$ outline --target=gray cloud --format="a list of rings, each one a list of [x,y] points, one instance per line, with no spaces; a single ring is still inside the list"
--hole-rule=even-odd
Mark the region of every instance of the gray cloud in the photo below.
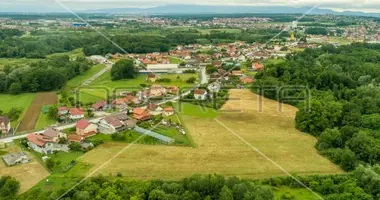
[[[295,7],[308,6],[314,6],[321,2],[320,8],[327,8],[340,11],[347,10],[359,11],[376,12],[380,12],[380,0],[201,0],[188,0],[185,2],[189,4],[212,5],[239,5],[262,6],[291,6]],[[59,0],[64,4],[71,9],[76,10],[98,9],[105,8],[143,7],[151,7],[169,4],[180,4],[184,2],[180,0],[105,0]],[[50,11],[56,12],[57,11],[64,11],[55,0],[0,0],[0,11],[39,11],[43,12]]]

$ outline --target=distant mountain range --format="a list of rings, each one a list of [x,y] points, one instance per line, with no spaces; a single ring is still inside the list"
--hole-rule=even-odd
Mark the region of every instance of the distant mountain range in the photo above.
[[[301,8],[282,6],[223,6],[201,5],[165,5],[149,8],[118,8],[104,9],[81,11],[77,12],[96,13],[109,13],[113,14],[117,13],[150,14],[232,14],[255,13],[262,14],[266,13],[271,14],[277,13],[290,14],[302,14],[307,12],[313,7],[299,7]],[[344,15],[359,16],[376,17],[380,17],[380,13],[370,13],[349,11],[339,12],[334,11],[329,9],[325,9],[315,8],[308,14],[325,14]]]

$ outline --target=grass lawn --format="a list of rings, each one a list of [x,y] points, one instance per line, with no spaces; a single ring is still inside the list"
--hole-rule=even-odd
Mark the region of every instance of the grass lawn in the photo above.
[[[44,129],[46,127],[53,125],[57,123],[56,120],[49,118],[47,114],[40,113],[38,120],[34,129],[37,130]]]
[[[179,64],[183,62],[187,62],[179,58],[173,57],[169,57],[169,60],[171,64]]]
[[[186,135],[184,135],[181,133],[176,129],[172,127],[169,128],[164,126],[159,126],[152,131],[154,131],[161,134],[169,137],[175,139],[175,143],[177,144],[184,145],[190,145],[190,142]]]
[[[79,86],[87,80],[103,69],[106,66],[101,64],[100,65],[96,65],[94,66],[83,74],[75,77],[67,82],[66,86],[64,87],[71,88],[75,88]]]
[[[214,109],[208,107],[204,107],[200,105],[190,104],[192,103],[176,102],[178,103],[173,103],[174,109],[175,107],[176,112],[182,115],[194,116],[204,118],[214,118],[218,116],[218,111],[217,111]]]
[[[176,180],[196,174],[206,174],[215,173],[228,176],[237,176],[241,178],[267,178],[275,176],[285,176],[282,170],[256,152],[212,118],[217,115],[200,115],[198,111],[193,114],[188,111],[180,115],[196,144],[195,148],[190,147],[158,145],[146,145],[136,144],[131,146],[94,175],[109,175],[110,171],[115,176],[119,171],[124,177],[136,179],[155,179]],[[341,169],[319,154],[315,148],[316,138],[301,132],[294,128],[294,119],[297,109],[288,105],[283,105],[283,112],[278,112],[277,107],[278,103],[264,98],[263,112],[259,112],[257,107],[259,98],[248,90],[231,90],[231,99],[239,97],[241,101],[230,100],[222,108],[225,112],[219,113],[216,118],[289,172],[296,174],[329,174],[342,173]],[[125,148],[125,144],[112,142],[104,144],[87,153],[82,157],[82,161],[94,165],[88,173],[91,173],[111,157]],[[238,109],[242,112],[229,112]],[[195,107],[186,105],[186,109]]]
[[[11,126],[15,128],[20,121],[22,120],[25,113],[31,104],[36,94],[32,93],[23,93],[25,94],[14,95],[4,94],[0,94],[0,102],[1,100],[0,106],[0,110],[1,110],[5,113],[9,112],[9,110],[13,107],[21,108],[23,111],[18,120],[16,121],[11,122]]]
[[[285,60],[281,59],[270,59],[263,61],[264,66],[265,65],[270,64],[278,64],[285,63]]]
[[[83,57],[85,56],[82,48],[80,48],[69,52],[57,53],[51,54],[47,56],[47,58],[57,56],[61,56],[68,55],[71,59],[81,56],[79,57]]]
[[[278,200],[288,199],[297,200],[319,200],[320,198],[306,189],[302,188],[294,188],[282,187],[275,190],[274,191],[275,199]],[[285,198],[288,197],[290,198]]]

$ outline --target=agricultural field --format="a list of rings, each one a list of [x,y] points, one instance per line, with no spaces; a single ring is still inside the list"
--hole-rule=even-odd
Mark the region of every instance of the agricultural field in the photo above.
[[[58,98],[56,93],[55,92],[52,92],[48,93],[37,93],[28,109],[23,117],[19,127],[17,131],[20,132],[32,130],[35,128],[39,118],[41,111],[42,107],[46,105],[57,104],[58,102]]]
[[[300,132],[294,128],[294,119],[297,109],[288,105],[283,105],[283,112],[277,112],[278,103],[268,99],[264,99],[263,112],[258,111],[258,96],[247,90],[232,90],[230,95],[232,99],[239,97],[240,101],[234,100],[228,101],[223,108],[223,112],[213,115],[195,111],[195,107],[186,105],[184,111],[180,115],[196,144],[196,148],[168,146],[161,145],[153,146],[137,144],[131,146],[95,174],[112,175],[122,173],[124,177],[139,179],[178,179],[196,174],[205,174],[216,173],[228,176],[237,176],[243,178],[266,178],[276,176],[285,176],[284,172],[253,150],[213,119],[216,118],[285,169],[291,173],[304,174],[333,174],[343,172],[340,168],[318,154],[314,146],[316,141],[314,137]],[[114,155],[121,151],[127,146],[126,144],[109,142],[89,152],[82,157],[81,161],[93,166],[88,173],[92,172]]]
[[[52,119],[48,117],[48,114],[40,113],[39,117],[35,126],[34,129],[37,130],[43,129],[49,126],[53,125],[57,123],[56,120]]]
[[[29,155],[32,160],[30,163],[23,164],[10,167],[7,167],[3,161],[0,162],[0,176],[11,176],[17,179],[20,183],[21,184],[20,193],[27,191],[40,181],[47,177],[49,173],[36,159],[33,154],[31,154],[27,152],[24,152],[28,155]],[[17,146],[13,144],[11,146],[6,149],[5,150],[9,153],[13,153],[21,151],[21,149]]]
[[[15,128],[17,125],[23,118],[27,110],[31,104],[36,94],[30,93],[26,93],[17,95],[4,94],[0,94],[1,103],[0,104],[0,110],[1,110],[5,113],[9,112],[13,107],[22,109],[22,113],[19,118],[18,120],[11,122],[11,126]]]

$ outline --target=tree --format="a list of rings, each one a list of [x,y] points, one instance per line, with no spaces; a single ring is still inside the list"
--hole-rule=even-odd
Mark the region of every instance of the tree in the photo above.
[[[0,180],[0,199],[11,199],[16,195],[20,188],[20,183],[15,179],[11,177],[7,176],[3,176]]]
[[[219,195],[219,200],[233,200],[234,198],[232,193],[230,189],[226,186],[224,186],[221,191]]]
[[[49,158],[45,161],[46,163],[47,168],[51,171],[54,167],[55,165],[55,161],[51,158]]]
[[[56,120],[58,117],[58,107],[55,103],[54,105],[51,105],[48,110],[48,114],[47,112],[49,118],[52,119]]]
[[[323,150],[331,148],[339,148],[343,147],[343,144],[340,132],[337,128],[333,128],[335,129],[327,129],[321,134],[317,143],[317,145],[318,149]]]
[[[120,60],[114,64],[111,70],[111,79],[113,80],[128,79],[132,79],[136,78],[138,72],[134,65],[133,61],[131,60]]]
[[[75,151],[83,151],[81,144],[76,142],[73,142],[69,144],[69,146],[70,150]]]
[[[16,95],[20,93],[21,91],[21,85],[18,83],[12,83],[12,84],[9,88],[9,92],[12,94]]]
[[[195,83],[196,79],[195,77],[191,77],[187,79],[186,83],[192,84]]]

